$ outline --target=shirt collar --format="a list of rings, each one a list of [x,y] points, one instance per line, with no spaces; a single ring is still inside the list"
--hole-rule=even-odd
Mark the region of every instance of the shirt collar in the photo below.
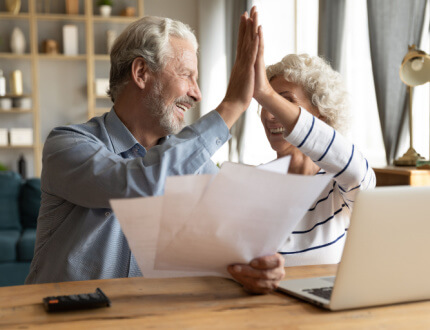
[[[106,128],[111,140],[114,151],[117,155],[130,149],[134,146],[139,143],[119,118],[116,113],[113,106],[110,111],[106,116],[105,122]]]
[[[120,154],[133,148],[136,144],[146,151],[146,149],[142,146],[140,144],[124,124],[117,115],[113,106],[110,111],[106,116],[105,125],[113,146],[114,151],[116,154]],[[157,145],[161,144],[171,136],[165,136],[167,137],[160,138]]]

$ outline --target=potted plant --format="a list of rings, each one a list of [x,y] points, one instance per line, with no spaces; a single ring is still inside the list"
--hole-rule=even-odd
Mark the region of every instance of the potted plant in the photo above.
[[[99,8],[100,15],[104,17],[109,17],[111,14],[113,3],[113,1],[111,0],[98,0],[97,3],[97,5]]]

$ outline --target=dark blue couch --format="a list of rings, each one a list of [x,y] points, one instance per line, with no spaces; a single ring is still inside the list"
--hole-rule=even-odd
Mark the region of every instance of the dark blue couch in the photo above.
[[[0,171],[0,286],[19,285],[24,284],[25,279],[28,274],[31,261],[33,257],[36,234],[36,227],[41,198],[40,179],[35,178],[24,180],[17,173]]]

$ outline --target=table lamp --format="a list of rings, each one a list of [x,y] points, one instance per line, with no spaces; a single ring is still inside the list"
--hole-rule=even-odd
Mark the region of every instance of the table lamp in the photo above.
[[[404,58],[401,65],[399,74],[402,81],[404,83],[408,86],[409,98],[409,120],[410,142],[410,146],[406,153],[401,157],[394,161],[394,165],[401,166],[415,166],[418,160],[425,159],[417,153],[413,147],[413,136],[412,113],[413,87],[424,84],[430,80],[430,56],[423,51],[416,49],[416,45],[408,46],[408,52]]]

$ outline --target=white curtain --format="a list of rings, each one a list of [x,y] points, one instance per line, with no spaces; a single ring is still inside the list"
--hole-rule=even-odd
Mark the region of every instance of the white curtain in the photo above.
[[[200,114],[204,115],[217,107],[224,97],[227,86],[227,68],[226,33],[225,0],[199,0],[199,33],[198,37],[199,45],[199,83],[202,95],[202,100],[200,103]],[[228,159],[228,144],[226,144],[212,157],[213,162],[220,163]]]

